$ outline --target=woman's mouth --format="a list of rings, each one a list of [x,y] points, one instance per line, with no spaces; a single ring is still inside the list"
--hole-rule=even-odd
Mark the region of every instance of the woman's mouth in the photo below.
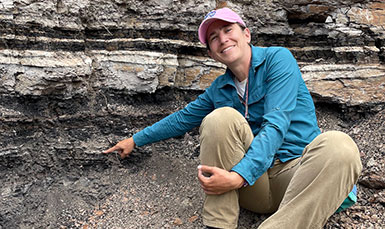
[[[224,53],[232,49],[234,46],[230,46],[228,47],[221,51],[223,52],[220,53]]]

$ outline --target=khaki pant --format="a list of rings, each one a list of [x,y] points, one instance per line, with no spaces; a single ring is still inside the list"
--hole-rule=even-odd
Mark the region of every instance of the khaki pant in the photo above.
[[[278,159],[274,165],[257,180],[254,185],[232,191],[219,195],[206,195],[202,214],[203,222],[206,226],[221,228],[236,228],[238,220],[240,206],[258,213],[274,213],[261,224],[259,228],[302,228],[321,228],[349,194],[357,180],[362,168],[358,148],[351,138],[346,134],[336,131],[332,131],[321,134],[304,149],[302,157],[282,164]],[[217,109],[204,118],[200,128],[200,158],[203,165],[215,166],[229,170],[243,158],[254,137],[248,123],[240,113],[232,108],[227,107]]]

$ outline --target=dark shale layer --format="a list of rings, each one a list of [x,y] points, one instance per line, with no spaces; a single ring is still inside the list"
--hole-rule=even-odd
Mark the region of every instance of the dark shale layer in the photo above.
[[[103,150],[184,106],[199,95],[225,68],[207,57],[205,48],[198,43],[196,31],[202,16],[219,1],[154,1],[112,0],[85,1],[59,0],[55,1],[2,0],[0,6],[0,228],[202,228],[200,213],[203,197],[196,178],[199,150],[198,134],[196,128],[183,136],[136,149],[129,159],[120,160],[115,154],[102,155]],[[227,1],[228,6],[241,13],[251,30],[254,44],[261,46],[284,46],[289,48],[298,60],[304,78],[315,101],[321,130],[341,130],[351,135],[360,148],[364,169],[359,181],[359,202],[351,208],[332,217],[324,228],[384,228],[385,191],[384,169],[385,115],[384,111],[385,93],[385,4],[381,1],[360,0],[350,1],[243,1]],[[256,228],[268,215],[258,215],[242,210],[239,228]]]

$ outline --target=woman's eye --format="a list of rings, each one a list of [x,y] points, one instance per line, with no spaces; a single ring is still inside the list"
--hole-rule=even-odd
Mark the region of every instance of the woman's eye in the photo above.
[[[228,28],[224,31],[227,33],[231,31],[232,29],[233,28]]]

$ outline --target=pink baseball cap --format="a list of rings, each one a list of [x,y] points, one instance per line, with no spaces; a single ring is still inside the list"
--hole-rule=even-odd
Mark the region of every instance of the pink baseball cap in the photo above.
[[[216,20],[221,20],[226,21],[232,23],[237,23],[237,22],[245,27],[246,27],[246,25],[239,15],[235,13],[235,12],[228,8],[222,8],[220,9],[214,10],[208,13],[204,18],[204,19],[200,25],[198,31],[199,39],[202,44],[206,44],[206,35],[208,27]]]

